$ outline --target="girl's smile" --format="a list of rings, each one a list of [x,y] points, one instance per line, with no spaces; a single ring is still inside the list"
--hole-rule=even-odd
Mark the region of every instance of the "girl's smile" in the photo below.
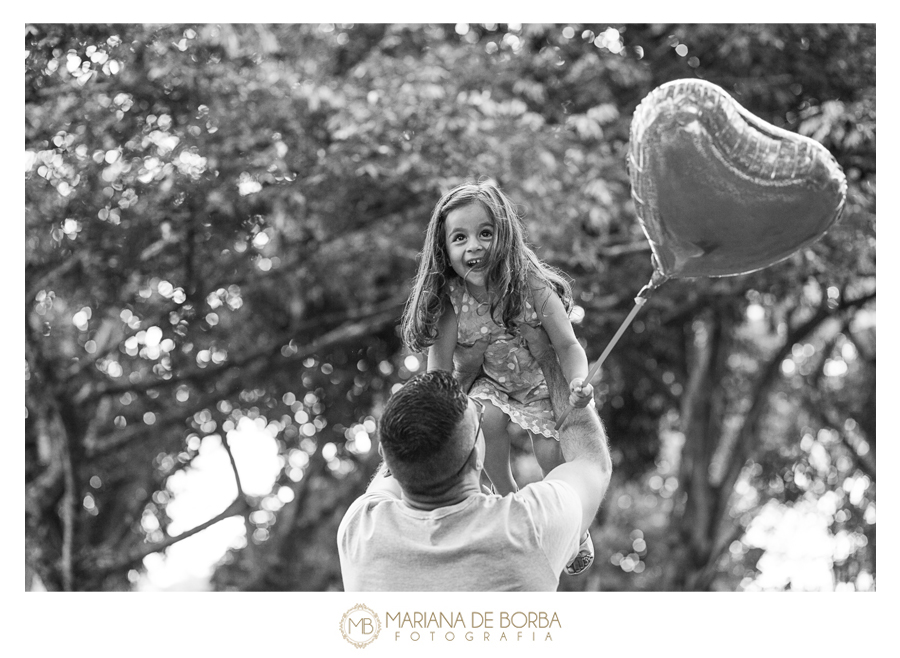
[[[487,262],[487,256],[494,237],[493,221],[481,203],[474,202],[448,212],[445,225],[445,243],[450,263],[454,271],[470,288],[480,292],[486,291],[486,273],[484,268]]]

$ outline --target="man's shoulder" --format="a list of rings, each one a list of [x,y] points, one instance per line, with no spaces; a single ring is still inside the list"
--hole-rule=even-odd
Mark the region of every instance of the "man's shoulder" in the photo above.
[[[568,495],[568,494],[575,495],[575,490],[567,481],[560,479],[543,479],[528,484],[519,491],[528,491],[540,495],[549,495],[554,493]]]
[[[575,488],[563,480],[545,480],[527,485],[515,494],[522,502],[522,508],[527,516],[527,525],[531,534],[552,566],[553,571],[558,574],[575,547],[582,530],[582,506]]]
[[[560,479],[544,479],[527,485],[514,495],[519,497],[524,501],[531,501],[549,509],[574,510],[580,510],[580,501],[576,489],[567,481]]]
[[[388,503],[400,501],[399,497],[392,493],[383,489],[376,488],[365,492],[353,501],[348,509],[348,513],[352,510],[365,509],[373,505],[384,502]]]
[[[375,489],[364,493],[353,501],[345,512],[339,527],[339,532],[344,530],[348,524],[361,517],[369,513],[374,507],[383,503],[390,504],[400,500],[395,495],[383,490]]]

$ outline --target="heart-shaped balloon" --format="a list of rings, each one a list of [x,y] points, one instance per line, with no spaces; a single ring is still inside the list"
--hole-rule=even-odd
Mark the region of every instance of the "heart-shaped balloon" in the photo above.
[[[754,271],[776,263],[819,238],[840,216],[846,195],[846,179],[832,155],[817,141],[773,126],[744,109],[720,87],[700,79],[667,82],[648,94],[635,111],[631,127],[629,169],[636,212],[651,245],[657,272],[665,279],[671,277],[727,276]]]

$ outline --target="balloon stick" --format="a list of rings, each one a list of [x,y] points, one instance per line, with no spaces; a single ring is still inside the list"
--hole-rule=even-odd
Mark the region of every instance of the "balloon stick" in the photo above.
[[[649,293],[663,283],[668,277],[660,275],[658,271],[655,271],[650,283],[643,288],[638,294],[635,299],[635,304],[610,341],[599,358],[590,369],[584,381],[590,383],[599,371],[601,366],[632,321],[638,312],[646,302]],[[557,421],[555,428],[558,432],[572,408],[570,404],[561,415]]]

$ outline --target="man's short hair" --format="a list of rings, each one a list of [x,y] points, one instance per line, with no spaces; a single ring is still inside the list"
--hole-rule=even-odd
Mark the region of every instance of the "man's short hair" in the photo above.
[[[391,397],[386,406],[380,424],[380,439],[385,458],[390,469],[401,485],[411,493],[426,493],[438,489],[460,470],[474,443],[463,440],[467,435],[458,431],[468,407],[468,398],[450,372],[436,370],[416,375]]]

